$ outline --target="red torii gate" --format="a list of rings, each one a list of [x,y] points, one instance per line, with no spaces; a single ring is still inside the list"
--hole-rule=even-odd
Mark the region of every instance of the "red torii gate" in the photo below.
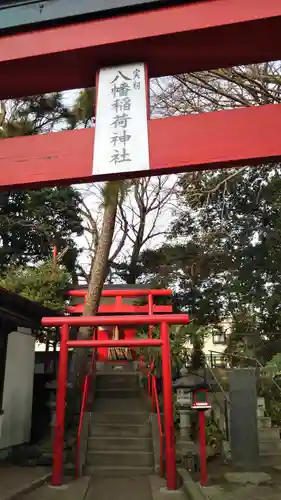
[[[167,488],[174,491],[177,487],[175,444],[174,433],[171,362],[170,350],[169,329],[169,324],[186,324],[190,321],[188,315],[184,314],[157,314],[159,315],[127,316],[65,317],[42,318],[42,326],[60,326],[61,335],[60,342],[60,352],[58,376],[58,384],[56,406],[56,422],[55,427],[52,484],[56,486],[62,484],[65,415],[65,409],[68,363],[68,348],[83,348],[92,347],[93,349],[101,347],[161,347],[162,355],[162,371],[164,406],[164,433],[166,456],[166,472]],[[150,338],[144,339],[110,340],[69,340],[69,327],[74,326],[127,325],[133,322],[136,325],[160,325],[160,339],[154,339]]]
[[[146,63],[148,75],[153,77],[193,71],[205,70],[234,65],[276,60],[280,58],[281,0],[203,0],[198,2],[147,10],[143,12],[101,19],[4,36],[0,37],[0,99],[4,99],[94,85],[99,68],[141,61]],[[279,135],[281,123],[281,105],[266,105],[221,112],[148,120],[150,171],[131,172],[131,176],[146,175],[248,164],[281,160],[281,145]],[[122,172],[106,175],[96,175],[93,171],[93,155],[94,129],[89,129],[2,140],[0,150],[0,179],[1,189],[25,187],[40,187],[44,185],[103,180],[113,177],[122,177]]]
[[[107,17],[0,37],[0,99],[16,98],[28,95],[93,86],[101,68],[138,62],[145,62],[148,77],[156,77],[281,59],[281,0],[203,0],[195,3],[191,2],[114,17]],[[0,144],[0,189],[6,190],[83,182],[180,172],[210,168],[221,168],[233,165],[256,165],[262,162],[281,161],[280,129],[281,125],[281,104],[236,109],[230,111],[148,120],[149,169],[127,172],[121,171],[97,175],[93,166],[93,146],[95,139],[95,129],[72,131],[2,140]],[[171,467],[169,475],[169,487],[173,490],[175,477]],[[81,318],[61,318],[64,325],[78,319],[81,325]],[[150,325],[157,322],[157,315],[145,318]],[[101,318],[83,319],[90,324],[98,324]],[[168,316],[158,317],[158,322],[169,323]],[[173,438],[169,427],[165,431],[166,439]],[[66,351],[72,343],[65,338],[64,347]],[[169,360],[168,349],[165,354],[163,341],[163,358]],[[154,339],[147,339],[148,343],[156,345]],[[171,415],[171,397],[167,413]],[[102,344],[92,343],[92,348]],[[123,318],[115,318],[117,324]],[[57,317],[52,324],[58,325]]]
[[[113,298],[116,300],[111,304],[106,304],[100,303],[98,313],[103,315],[110,314],[150,314],[148,315],[155,314],[172,313],[172,305],[160,305],[154,304],[154,297],[172,297],[172,289],[125,289],[119,288],[121,289],[103,289],[101,295],[102,298]],[[83,299],[84,303],[66,306],[66,311],[72,314],[83,314],[84,306],[87,294],[87,289],[74,289],[67,292],[67,296],[72,297],[80,297]],[[140,298],[147,299],[147,303],[142,305],[136,304],[125,304],[122,299],[128,298],[135,299]]]
[[[165,314],[174,312],[172,304],[158,305],[154,303],[154,297],[172,297],[172,289],[145,289],[133,288],[129,289],[123,288],[115,288],[113,289],[102,289],[101,298],[104,299],[112,298],[115,302],[111,303],[103,303],[102,299],[98,310],[99,315],[134,315],[145,314],[149,315],[156,314]],[[81,303],[66,306],[66,311],[71,314],[82,315],[87,295],[87,289],[74,289],[68,291],[67,294],[70,298],[82,298]],[[133,340],[136,336],[137,326],[131,321],[124,326],[123,334],[124,340]],[[109,360],[110,348],[104,347],[100,347],[97,351],[99,360]],[[111,337],[110,333],[106,328],[101,330],[97,329],[96,336],[96,340],[109,340]],[[147,303],[141,304],[125,303],[123,299],[139,299],[141,298]],[[153,325],[148,325],[148,336],[152,338]],[[131,354],[135,360],[135,350],[132,349]]]

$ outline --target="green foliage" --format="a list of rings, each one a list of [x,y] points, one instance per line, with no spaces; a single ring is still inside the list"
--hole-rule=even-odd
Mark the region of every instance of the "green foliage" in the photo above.
[[[64,308],[65,300],[65,292],[69,285],[70,281],[70,275],[64,266],[55,265],[49,260],[36,267],[20,266],[10,268],[0,279],[0,286],[14,292],[19,294],[28,299],[37,302],[43,306],[58,310],[62,310]]]
[[[272,422],[272,425],[275,426],[280,427],[281,425],[281,402],[280,398],[279,400],[271,398],[267,398],[267,406],[266,404],[267,409],[267,413],[270,417]]]
[[[212,417],[213,416],[208,416],[206,419],[206,443],[213,448],[220,449],[223,439],[223,434],[218,424]]]
[[[149,276],[154,276],[154,284],[169,286],[177,290],[177,308],[188,310],[200,325],[218,327],[223,318],[229,318],[232,323],[232,332],[229,343],[230,351],[240,342],[243,352],[246,348],[265,362],[275,353],[281,351],[281,219],[281,189],[280,170],[278,166],[247,168],[240,170],[209,172],[198,175],[194,187],[187,174],[180,180],[178,206],[171,228],[172,236],[168,238],[160,248],[144,252],[142,256],[143,274],[143,282]],[[201,194],[194,200],[195,188]],[[245,344],[245,335],[249,337]]]
[[[210,335],[210,329],[207,327],[198,325],[195,321],[191,321],[186,327],[186,331],[189,336],[192,346],[192,350],[190,360],[190,366],[192,370],[197,370],[205,366],[205,356],[203,350],[206,338]]]
[[[68,117],[68,124],[70,129],[76,128],[78,126],[84,126],[85,128],[91,126],[93,122],[93,117],[95,114],[95,110],[96,92],[95,88],[88,88],[80,91],[78,96],[72,109]]]
[[[270,376],[268,377],[261,378],[259,385],[259,395],[265,399],[266,415],[270,417],[274,426],[281,427],[281,382],[280,377],[274,377],[274,381]]]
[[[140,267],[139,281],[161,286],[169,286],[177,291],[177,307],[188,309],[200,325],[219,325],[223,318],[232,319],[232,329],[229,350],[235,349],[239,341],[240,350],[247,349],[265,362],[277,352],[281,352],[281,266],[281,194],[280,163],[228,170],[224,168],[216,171],[189,172],[179,178],[173,222],[167,230],[168,235],[160,247],[143,252]],[[155,113],[162,116],[197,113],[246,106],[254,106],[272,103],[280,103],[281,79],[281,62],[228,68],[212,71],[181,75],[171,78],[166,88],[160,87],[159,91],[153,89],[153,108]],[[202,144],[209,139],[202,137]]]
[[[268,361],[262,374],[259,381],[259,392],[261,396],[265,398],[266,413],[271,419],[274,426],[281,427],[281,360],[281,356],[280,352],[274,355],[271,360]]]
[[[223,433],[220,428],[218,423],[214,419],[212,413],[210,414],[207,413],[205,417],[206,433],[206,444],[214,449],[219,450],[221,446],[223,439]],[[199,438],[199,425],[198,412],[195,410],[190,413],[191,433],[190,437],[193,442],[198,442]]]
[[[53,188],[45,188],[35,191],[6,192],[0,194],[0,273],[4,272],[10,266],[22,266],[28,263],[34,264],[43,260],[50,256],[52,248],[56,246],[59,251],[67,247],[63,262],[67,269],[74,274],[74,268],[77,255],[77,249],[72,236],[83,234],[82,222],[79,210],[79,205],[81,200],[79,192],[71,187]],[[1,102],[0,113],[0,137],[5,138],[18,136],[35,135],[52,131],[56,127],[64,128],[68,126],[68,121],[73,113],[65,107],[62,95],[58,93],[44,95],[28,97],[8,102]]]
[[[80,195],[74,188],[55,188],[46,188],[36,191],[24,191],[7,194],[0,204],[0,239],[2,243],[0,247],[0,270],[4,270],[8,265],[24,265],[28,263],[36,263],[49,256],[52,248],[56,246],[59,251],[68,246],[63,262],[69,270],[73,269],[77,254],[77,250],[73,241],[73,235],[80,235],[82,231],[82,225],[79,211]]]
[[[179,429],[180,425],[180,416],[179,409],[177,403],[177,396],[176,392],[173,392],[173,418],[176,431],[177,430]]]
[[[266,367],[267,368],[272,368],[277,370],[275,371],[281,371],[281,353],[279,352],[272,357],[272,359],[267,362]]]
[[[182,366],[187,360],[187,351],[184,345],[188,338],[187,327],[185,326],[175,327],[177,326],[170,326],[170,343],[171,355],[172,373],[173,377],[176,377],[179,371]],[[153,373],[159,377],[163,376],[162,375],[162,363],[161,348],[154,347],[152,348],[144,348],[139,350],[139,354],[143,354],[146,365],[149,366],[152,361],[154,366]],[[158,326],[153,328],[152,338],[160,338],[160,331]],[[138,338],[147,338],[147,330],[140,329],[138,332]]]
[[[0,123],[1,121],[0,137],[7,138],[19,136],[34,135],[49,132],[59,123],[63,126],[68,120],[72,113],[65,107],[61,93],[53,93],[55,94],[36,95],[6,102],[2,101],[0,111]]]

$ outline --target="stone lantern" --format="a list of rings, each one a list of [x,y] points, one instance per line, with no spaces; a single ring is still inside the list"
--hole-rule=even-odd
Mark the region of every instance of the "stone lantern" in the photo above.
[[[180,438],[189,441],[190,439],[190,412],[192,401],[192,382],[190,379],[190,375],[188,375],[188,369],[184,366],[180,371],[180,378],[177,379],[173,385],[176,390],[176,404],[179,409],[180,419]]]

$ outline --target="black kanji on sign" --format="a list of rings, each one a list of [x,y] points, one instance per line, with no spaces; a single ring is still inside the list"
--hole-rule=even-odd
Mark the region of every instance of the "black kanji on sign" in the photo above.
[[[118,97],[127,97],[132,87],[125,82],[124,82],[119,85],[114,84],[111,90],[113,95],[114,99]]]
[[[130,155],[126,150],[124,147],[121,151],[115,150],[114,151],[111,157],[110,163],[111,162],[113,162],[115,165],[119,163],[130,162],[131,160]]]
[[[141,86],[140,79],[140,69],[136,68],[133,72],[133,86],[134,90],[140,90]]]
[[[129,81],[132,79],[130,78],[125,75],[120,71],[118,71],[117,75],[115,77],[111,82],[111,83],[115,83],[120,77],[124,79],[125,80]]]
[[[120,134],[116,133],[111,137],[111,143],[116,147],[119,142],[125,146],[127,142],[131,139],[131,135],[127,134],[126,130],[123,130]]]
[[[115,116],[111,125],[112,126],[116,128],[119,127],[124,129],[127,128],[128,124],[128,121],[132,118],[127,115],[129,114],[124,113],[121,115],[117,115]]]
[[[119,98],[115,99],[112,105],[116,112],[117,113],[119,112],[130,111],[131,107],[131,99],[128,97],[126,97],[121,99]]]
[[[133,73],[133,79],[140,79],[140,69],[136,68]]]

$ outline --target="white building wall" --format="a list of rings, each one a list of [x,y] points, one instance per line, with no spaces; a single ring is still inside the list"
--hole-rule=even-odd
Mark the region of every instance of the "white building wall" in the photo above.
[[[227,346],[228,338],[231,333],[232,327],[230,319],[226,319],[221,322],[221,329],[213,330],[209,334],[205,336],[204,340],[203,351],[208,361],[208,358],[212,352],[213,362],[218,363],[222,360],[222,356],[225,352]],[[193,346],[190,340],[186,340],[185,347],[192,352]]]
[[[210,355],[211,351],[218,353],[224,353],[226,348],[226,342],[222,343],[215,343],[212,337],[212,336],[204,338],[204,342],[203,351],[206,356]],[[185,346],[188,350],[192,351],[193,347],[192,343],[188,340],[185,344]]]
[[[8,339],[3,398],[3,414],[0,418],[1,419],[0,432],[0,450],[13,446],[28,442],[30,437],[32,409],[35,351],[35,339],[30,334],[30,329],[20,328],[16,331],[9,334]]]
[[[205,338],[204,346],[203,350],[205,355],[209,355],[211,352],[212,351],[216,353],[224,353],[226,348],[226,341],[221,343],[215,343],[212,336]]]

